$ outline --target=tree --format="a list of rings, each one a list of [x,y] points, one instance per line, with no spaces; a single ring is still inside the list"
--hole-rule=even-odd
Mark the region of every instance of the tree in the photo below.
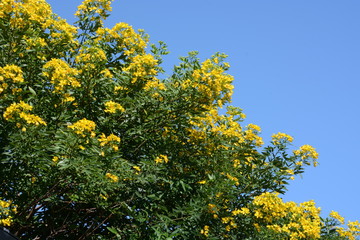
[[[201,63],[193,51],[188,56],[180,58],[180,63],[169,77],[161,79],[162,55],[167,54],[166,45],[160,41],[158,45],[149,44],[148,37],[144,32],[135,30],[127,23],[119,23],[110,29],[104,27],[103,22],[109,15],[111,0],[85,0],[75,13],[79,20],[73,25],[53,14],[49,5],[43,0],[3,0],[0,4],[0,207],[0,225],[5,226],[22,239],[257,239],[354,239],[360,228],[359,222],[350,222],[348,230],[337,226],[345,220],[334,211],[329,219],[321,219],[319,210],[312,201],[298,204],[292,202],[284,203],[277,194],[285,192],[288,182],[303,171],[306,165],[317,164],[318,153],[308,144],[294,151],[290,149],[293,138],[285,133],[274,134],[269,145],[265,147],[260,135],[260,127],[253,124],[241,125],[245,116],[240,108],[230,105],[233,77],[227,74],[229,64],[224,62],[226,55],[218,53]],[[226,106],[226,114],[219,111]]]

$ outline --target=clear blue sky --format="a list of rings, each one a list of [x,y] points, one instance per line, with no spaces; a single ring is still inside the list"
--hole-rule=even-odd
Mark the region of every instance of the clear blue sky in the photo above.
[[[360,219],[359,184],[360,156],[357,152],[360,147],[360,116],[359,112],[360,96],[360,1],[356,0],[296,0],[292,1],[284,0],[184,0],[180,1],[158,0],[116,0],[113,4],[113,12],[106,24],[109,28],[117,22],[126,22],[138,29],[144,29],[151,36],[151,42],[163,41],[167,43],[171,54],[165,58],[165,68],[170,70],[178,61],[178,57],[186,55],[188,51],[197,50],[203,60],[218,51],[228,54],[231,67],[230,73],[235,77],[235,91],[232,104],[243,108],[248,122],[262,126],[262,137],[268,141],[272,133],[285,132],[295,137],[295,148],[307,143],[313,145],[320,154],[318,168],[309,167],[302,178],[298,178],[292,182],[284,199],[288,201],[302,202],[313,199],[322,209],[324,217],[332,210],[336,210],[347,219],[352,221]],[[48,0],[55,12],[70,22],[74,21],[73,14],[81,1],[77,0]]]

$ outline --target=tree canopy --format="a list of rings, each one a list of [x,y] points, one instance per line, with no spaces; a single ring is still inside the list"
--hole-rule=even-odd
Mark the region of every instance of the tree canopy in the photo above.
[[[318,154],[312,146],[305,145],[293,150],[293,137],[283,133],[274,134],[266,146],[260,136],[261,128],[253,124],[243,125],[245,116],[241,109],[231,105],[233,77],[226,72],[229,68],[225,54],[217,53],[202,62],[194,52],[180,58],[180,62],[166,78],[161,66],[162,56],[168,54],[165,43],[150,44],[148,36],[141,30],[136,31],[128,23],[119,23],[108,29],[103,25],[111,10],[111,0],[85,0],[78,8],[76,15],[78,20],[72,25],[52,12],[50,5],[44,0],[2,0],[0,6],[0,226],[4,226],[21,239],[281,239],[354,239],[360,231],[359,222],[348,222],[347,227],[343,226],[345,220],[335,211],[327,218],[320,217],[320,208],[312,201],[301,203],[283,202],[279,194],[285,193],[287,184],[308,165],[317,165]]]

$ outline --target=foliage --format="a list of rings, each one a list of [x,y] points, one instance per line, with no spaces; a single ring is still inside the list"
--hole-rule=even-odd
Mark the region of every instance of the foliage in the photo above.
[[[244,114],[241,109],[230,105],[233,77],[226,73],[230,65],[224,61],[226,55],[218,53],[202,62],[192,53],[184,57],[169,77],[162,79],[161,56],[167,54],[166,44],[149,45],[147,35],[142,31],[136,31],[127,23],[118,23],[112,28],[105,28],[103,22],[109,15],[111,0],[85,0],[76,13],[78,20],[73,26],[53,13],[45,0],[2,0],[0,6],[0,224],[7,227],[22,239],[260,239],[354,239],[360,228],[359,222],[349,222],[348,229],[336,227],[344,221],[336,212],[327,220],[319,218],[320,211],[312,201],[300,204],[282,202],[276,193],[285,193],[288,182],[303,171],[306,165],[317,164],[318,155],[313,147],[306,145],[294,151],[289,150],[293,137],[283,133],[274,134],[270,144],[265,146],[260,135],[261,128],[253,123],[243,127]]]

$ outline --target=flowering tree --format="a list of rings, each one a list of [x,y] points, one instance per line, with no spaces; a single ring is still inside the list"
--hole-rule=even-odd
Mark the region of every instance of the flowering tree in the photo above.
[[[283,133],[274,134],[269,145],[265,147],[260,135],[261,128],[255,124],[241,125],[245,117],[241,109],[230,105],[233,77],[226,73],[230,65],[224,61],[226,55],[218,53],[201,63],[194,52],[183,58],[170,77],[162,79],[161,56],[167,54],[165,43],[150,45],[146,34],[125,23],[118,23],[112,28],[107,28],[102,24],[111,9],[109,0],[85,0],[76,13],[78,20],[73,26],[54,14],[45,0],[1,0],[0,8],[0,223],[22,239],[267,239],[354,239],[360,228],[359,222],[349,222],[348,228],[336,227],[345,220],[334,211],[328,219],[321,219],[319,210],[312,201],[299,204],[291,202],[284,203],[278,195],[285,192],[287,183],[303,171],[306,165],[317,164],[318,155],[313,147],[305,145],[296,150],[290,150],[292,137]],[[226,114],[218,112],[221,107],[226,107]]]

